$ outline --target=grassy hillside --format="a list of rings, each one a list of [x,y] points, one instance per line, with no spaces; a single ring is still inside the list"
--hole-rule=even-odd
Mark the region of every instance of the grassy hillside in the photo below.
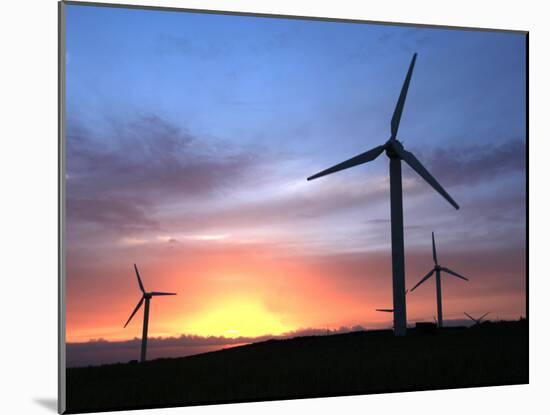
[[[91,411],[253,401],[448,388],[528,383],[528,334],[526,321],[515,322],[489,323],[469,329],[462,328],[444,329],[435,334],[422,334],[410,329],[408,337],[395,338],[390,331],[359,332],[328,336],[304,337],[285,340],[274,340],[179,359],[160,359],[143,364],[129,363],[67,370],[67,412]]]

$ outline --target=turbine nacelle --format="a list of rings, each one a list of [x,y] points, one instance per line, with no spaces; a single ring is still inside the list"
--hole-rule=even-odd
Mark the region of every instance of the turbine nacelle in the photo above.
[[[147,292],[143,294],[143,298],[148,299],[150,299],[155,296],[164,296],[173,295],[177,295],[176,293],[158,292]]]
[[[399,155],[404,152],[404,147],[400,141],[394,138],[390,138],[384,145],[384,149],[386,153],[386,155],[390,158],[397,158],[401,159],[403,158]]]

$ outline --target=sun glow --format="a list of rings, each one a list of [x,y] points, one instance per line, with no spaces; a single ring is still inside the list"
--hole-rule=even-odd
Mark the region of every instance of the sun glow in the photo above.
[[[281,318],[274,313],[266,309],[262,303],[248,298],[242,298],[240,299],[233,299],[207,308],[208,311],[200,313],[189,321],[184,324],[184,332],[204,336],[221,336],[234,338],[241,336],[252,337],[270,334],[275,335],[284,333],[293,329],[283,323]]]

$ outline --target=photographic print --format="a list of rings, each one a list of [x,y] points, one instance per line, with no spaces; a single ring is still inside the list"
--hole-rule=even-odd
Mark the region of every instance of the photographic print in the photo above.
[[[504,385],[528,383],[527,248],[527,32],[297,17],[62,2],[60,6],[60,354],[60,412],[75,413]]]

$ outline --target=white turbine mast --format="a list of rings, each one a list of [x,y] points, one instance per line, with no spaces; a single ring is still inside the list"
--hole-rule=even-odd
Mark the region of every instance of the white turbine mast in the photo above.
[[[468,281],[467,278],[446,267],[441,266],[438,262],[436,248],[434,233],[432,231],[432,251],[434,263],[434,268],[427,273],[411,290],[412,293],[415,289],[426,281],[435,273],[436,279],[436,288],[437,310],[437,323],[438,327],[443,327],[442,297],[441,290],[441,272],[444,272],[448,274],[466,281]]]
[[[406,312],[403,224],[402,184],[401,161],[405,162],[454,207],[458,209],[458,205],[453,199],[413,154],[405,150],[402,144],[397,138],[398,129],[417,56],[416,52],[413,56],[391,120],[391,136],[385,143],[311,176],[306,180],[311,180],[365,163],[375,160],[384,150],[389,160],[391,215],[392,265],[393,297],[394,332],[395,336],[402,336],[406,334],[407,323]]]
[[[152,297],[157,296],[165,296],[176,295],[176,293],[158,292],[146,292],[142,283],[138,269],[135,263],[134,267],[139,287],[142,293],[142,296],[137,305],[131,314],[124,326],[125,329],[126,327],[140,308],[145,301],[143,324],[142,338],[140,360],[142,362],[146,361],[147,343],[149,312],[150,301]]]

